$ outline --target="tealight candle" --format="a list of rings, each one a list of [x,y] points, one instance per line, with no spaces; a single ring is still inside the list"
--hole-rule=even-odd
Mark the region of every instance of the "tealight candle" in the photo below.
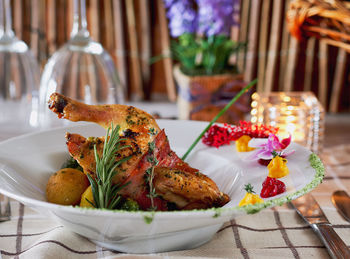
[[[255,93],[252,95],[251,110],[251,122],[254,124],[262,124],[271,125],[279,128],[278,135],[284,138],[289,136],[291,133],[293,141],[305,146],[315,153],[320,153],[322,149],[324,133],[324,117],[325,113],[322,106],[312,92],[272,92],[270,93]]]

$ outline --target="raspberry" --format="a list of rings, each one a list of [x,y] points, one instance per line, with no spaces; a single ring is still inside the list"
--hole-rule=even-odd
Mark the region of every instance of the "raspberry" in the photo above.
[[[258,162],[260,165],[267,166],[271,161],[271,159],[266,159],[268,160],[264,159],[259,159]]]
[[[238,126],[231,126],[227,125],[228,129],[229,127],[231,131],[231,137],[233,141],[237,140],[239,138],[243,135],[247,135],[251,137],[252,138],[266,138],[268,137],[270,133],[276,134],[278,130],[278,128],[272,126],[260,125],[253,125],[249,122],[244,121],[240,121],[240,125]]]
[[[275,178],[267,177],[263,183],[262,185],[262,189],[260,195],[260,197],[265,198],[273,197],[286,191],[286,187],[284,183],[282,181],[278,180]]]
[[[203,143],[209,146],[219,147],[226,144],[230,144],[231,141],[235,141],[244,135],[248,135],[252,138],[267,138],[270,133],[277,134],[278,128],[270,126],[262,125],[253,125],[249,122],[244,121],[240,121],[240,125],[236,126],[224,124],[224,126],[212,125],[209,129],[204,135],[202,139]]]
[[[204,135],[202,139],[202,142],[207,145],[209,146],[213,146],[217,148],[223,145],[231,143],[230,142],[230,134],[228,129],[224,127],[221,127],[217,125],[214,125],[209,128],[209,129]]]

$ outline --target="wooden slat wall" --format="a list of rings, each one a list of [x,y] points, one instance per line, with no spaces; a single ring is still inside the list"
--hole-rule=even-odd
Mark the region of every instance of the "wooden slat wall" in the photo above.
[[[46,51],[42,50],[41,51],[47,53],[46,58],[49,57],[55,52],[56,48],[56,24],[55,7],[54,0],[46,0],[45,2],[46,6],[45,15],[45,30],[44,30],[46,37],[47,47]],[[43,63],[41,67],[44,65]]]
[[[74,17],[74,1],[68,1],[64,4],[66,4],[65,21],[66,31],[65,29],[66,39],[68,39],[70,38],[70,34],[72,29]]]
[[[119,73],[119,77],[124,89],[126,89],[126,85],[128,84],[128,78],[127,76],[128,72],[128,68],[126,64],[125,38],[124,35],[124,19],[122,9],[122,0],[113,0],[113,13],[114,35],[114,50],[111,54],[116,62],[116,67]]]
[[[269,14],[272,4],[272,0],[264,0],[262,4],[261,15],[261,20],[259,30],[260,33],[259,38],[259,45],[258,49],[259,53],[258,58],[258,72],[257,76],[259,79],[257,86],[257,91],[261,93],[264,89],[265,74],[266,68],[267,59],[267,55],[269,40],[269,29],[270,27]]]
[[[318,96],[319,100],[324,107],[328,106],[327,105],[327,101],[328,81],[329,78],[328,73],[328,69],[329,59],[328,54],[329,54],[328,50],[328,46],[325,42],[320,42],[319,63],[319,91]]]
[[[12,3],[12,13],[13,17],[16,17],[16,19],[13,19],[13,26],[15,33],[18,36],[16,37],[22,38],[22,1],[20,0],[13,0]]]
[[[238,66],[244,68],[245,79],[248,81],[252,78],[258,78],[258,82],[257,91],[261,92],[278,91],[313,91],[318,97],[323,106],[330,112],[350,111],[350,93],[349,89],[350,81],[349,73],[350,68],[349,66],[350,56],[348,52],[329,45],[325,42],[321,42],[313,38],[311,38],[303,42],[298,42],[295,38],[291,37],[287,28],[285,20],[285,16],[290,0],[266,0],[262,1],[258,14],[256,10],[257,6],[257,1],[251,0],[246,1],[241,1],[241,23],[239,35],[241,41],[250,37],[246,35],[254,35],[247,44],[250,46],[244,56],[246,60],[238,59]],[[258,49],[258,59],[254,67],[249,59],[254,54],[256,44]],[[251,23],[256,21],[253,17],[260,17],[258,35],[256,35],[256,27]],[[246,17],[250,17],[249,21]]]
[[[274,0],[272,8],[273,11],[271,15],[272,18],[270,35],[269,46],[267,53],[268,56],[267,61],[263,92],[269,92],[273,90],[276,84],[276,78],[278,78],[277,72],[278,68],[277,66],[281,56],[279,51],[281,43],[281,29],[283,22],[284,0]]]
[[[141,68],[141,62],[139,48],[138,44],[139,40],[139,36],[136,29],[136,18],[134,4],[134,0],[125,0],[126,10],[127,30],[127,34],[129,50],[129,56],[130,72],[131,76],[130,81],[131,93],[133,94],[132,99],[137,101],[143,99],[144,95],[143,90],[143,86]]]
[[[306,54],[305,69],[304,88],[305,91],[311,91],[312,87],[312,80],[314,61],[315,57],[315,53],[316,39],[314,38],[312,38],[308,40],[306,47]]]
[[[258,77],[258,91],[292,91],[299,90],[314,91],[323,105],[331,112],[349,111],[350,88],[349,67],[349,53],[310,38],[307,42],[298,42],[290,36],[285,23],[285,14],[290,0],[241,0],[241,14],[239,18],[241,25],[232,30],[232,38],[248,43],[246,50],[229,60],[237,61],[239,69],[244,73],[246,81]],[[148,64],[149,57],[169,53],[170,41],[167,25],[166,14],[162,0],[87,0],[87,10],[88,28],[93,39],[102,43],[106,50],[112,55],[119,73],[122,84],[127,87],[129,97],[137,100],[150,99],[159,95],[166,97],[171,101],[176,101],[176,90],[172,73],[173,62],[169,59],[165,59],[153,65]],[[16,35],[29,45],[42,67],[53,53],[69,39],[73,21],[73,0],[12,0],[13,25]]]
[[[291,39],[287,26],[286,19],[283,18],[283,20],[281,40],[280,61],[279,59],[280,69],[279,74],[285,74],[287,73],[291,71],[291,66],[289,66],[289,68],[288,72],[287,71],[287,67],[289,63],[290,58],[292,49],[290,49],[290,43]],[[281,91],[285,91],[285,87],[289,87],[286,84],[285,80],[281,75],[279,78],[278,86],[278,90]],[[282,11],[282,15],[287,11],[290,0],[285,0],[284,10]]]
[[[152,56],[151,49],[151,45],[152,41],[151,36],[151,31],[150,8],[150,4],[149,0],[139,1],[135,2],[135,12],[140,14],[140,19],[136,19],[137,25],[137,29],[138,29],[137,33],[140,37],[138,43],[138,47],[140,55],[141,69],[141,73],[143,84],[143,91],[146,98],[150,98],[150,80],[151,72],[150,68],[149,61]]]
[[[163,3],[161,0],[156,0],[157,6],[157,13],[159,17],[159,26],[161,37],[160,41],[161,45],[161,54],[166,55],[168,54],[170,50],[170,46],[168,30],[167,27],[166,14]],[[164,68],[164,73],[166,81],[166,85],[168,93],[168,97],[170,101],[175,101],[176,99],[176,94],[174,82],[172,74],[172,62],[170,58],[166,58],[163,60]]]
[[[246,59],[246,64],[244,74],[246,80],[249,81],[253,80],[255,76],[256,72],[257,66],[256,67],[257,60],[259,37],[260,12],[261,4],[262,4],[262,0],[252,0],[251,3],[251,14],[249,18],[249,27],[248,40],[247,38],[248,45]]]
[[[99,22],[99,9],[98,0],[90,0],[88,1],[87,2],[87,11],[88,25],[88,29],[90,33],[91,38],[96,41],[99,41],[100,37]]]
[[[239,35],[238,40],[241,42],[245,42],[246,44],[248,39],[247,34],[248,36],[249,20],[250,4],[251,0],[241,0],[240,5],[241,13],[239,21],[240,25],[239,31]],[[237,64],[239,71],[245,71],[246,51],[243,51],[243,50],[238,53]]]
[[[329,111],[334,113],[337,112],[339,104],[340,96],[343,89],[344,82],[344,78],[346,71],[346,62],[347,64],[346,56],[347,58],[347,53],[344,49],[340,49],[342,50],[339,50],[337,61],[333,83],[332,95],[331,95]]]

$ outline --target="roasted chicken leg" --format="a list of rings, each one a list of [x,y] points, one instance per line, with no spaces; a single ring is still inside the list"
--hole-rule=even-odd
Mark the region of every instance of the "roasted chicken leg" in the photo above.
[[[149,114],[135,107],[131,106],[117,104],[107,105],[89,105],[72,99],[58,93],[54,93],[50,96],[49,103],[49,107],[53,112],[57,114],[59,118],[63,118],[74,122],[79,121],[85,121],[97,123],[104,128],[110,127],[112,123],[120,126],[122,132],[133,136],[133,138],[143,153],[148,147],[148,143],[152,141],[157,133],[160,131],[159,127],[154,118]]]
[[[177,209],[201,209],[224,206],[230,199],[226,194],[222,193],[211,179],[190,166],[179,158],[171,149],[164,130],[160,130],[152,116],[134,107],[122,105],[88,105],[78,102],[56,93],[51,96],[48,107],[59,116],[74,121],[86,120],[97,123],[104,127],[109,127],[111,122],[121,125],[124,144],[131,146],[116,153],[117,159],[132,156],[129,160],[120,165],[117,173],[113,180],[115,184],[129,184],[120,191],[120,195],[137,201],[141,209],[147,210],[152,207],[158,210],[167,210],[171,207]],[[104,137],[92,137],[86,138],[77,134],[66,133],[68,151],[83,168],[85,173],[94,175],[96,166],[93,148],[96,144],[98,154],[102,153]],[[154,198],[150,200],[150,185],[156,193]],[[152,178],[147,174],[152,169]],[[153,158],[157,161],[156,165],[152,162]]]

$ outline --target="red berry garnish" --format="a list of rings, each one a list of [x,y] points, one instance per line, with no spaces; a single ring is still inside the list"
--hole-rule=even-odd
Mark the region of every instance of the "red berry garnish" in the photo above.
[[[230,135],[229,130],[225,127],[221,127],[217,125],[212,125],[209,129],[204,135],[202,139],[202,142],[207,145],[210,146],[219,147],[223,145],[231,143],[230,142]]]
[[[262,189],[260,195],[260,197],[265,198],[273,197],[286,191],[286,187],[284,183],[282,181],[278,180],[275,178],[267,177],[263,183],[262,185]]]
[[[264,166],[268,166],[268,165],[271,161],[273,159],[260,159],[259,158],[258,163]],[[280,157],[284,158],[287,156],[283,155],[280,155]]]
[[[242,136],[245,135],[251,136],[249,137],[253,138],[267,138],[272,132],[272,134],[276,134],[278,130],[278,128],[272,126],[260,125],[253,125],[249,122],[244,121],[240,121],[240,125],[238,126],[231,126],[227,125],[227,127],[229,127],[231,131],[231,139],[235,141],[236,140]]]
[[[231,141],[235,141],[244,135],[248,135],[252,138],[267,138],[271,133],[276,135],[278,128],[272,126],[260,125],[253,125],[249,122],[244,121],[240,121],[240,125],[239,126],[224,124],[224,126],[212,125],[209,129],[204,135],[202,139],[202,142],[207,145],[210,146],[218,147],[226,144],[230,144]]]
[[[260,159],[259,158],[258,163],[264,166],[267,166],[271,161],[271,159]]]

